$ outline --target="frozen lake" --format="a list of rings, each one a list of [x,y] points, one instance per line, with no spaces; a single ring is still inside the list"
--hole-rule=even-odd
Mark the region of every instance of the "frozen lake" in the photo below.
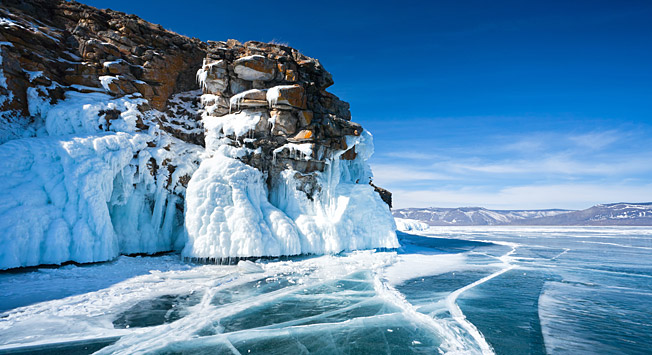
[[[400,235],[401,249],[389,251],[362,251],[330,256],[313,256],[226,265],[198,265],[183,262],[177,254],[152,257],[122,257],[110,263],[0,273],[0,353],[89,353],[114,354],[154,353],[163,354],[244,354],[423,353],[572,354],[607,353],[645,354],[652,348],[652,229],[641,227],[436,227],[420,233]]]

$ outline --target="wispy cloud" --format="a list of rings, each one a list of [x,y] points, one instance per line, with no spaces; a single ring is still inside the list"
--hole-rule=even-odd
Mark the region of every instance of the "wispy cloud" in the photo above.
[[[648,172],[652,173],[652,153],[647,153],[643,156],[633,157],[610,156],[599,160],[591,159],[578,159],[569,154],[560,154],[535,160],[522,159],[492,162],[479,161],[465,162],[448,162],[436,164],[432,168],[442,171],[449,171],[462,175],[466,173],[507,174],[519,175],[538,174],[555,174],[568,177],[575,177],[579,175],[597,175],[610,176]]]
[[[382,155],[385,157],[404,159],[415,160],[425,160],[429,161],[439,158],[436,155],[422,151],[394,151],[392,152],[388,152]]]
[[[496,136],[484,137],[485,141],[471,146],[465,151],[448,148],[438,149],[431,155],[426,149],[389,152],[381,156],[382,164],[373,165],[375,181],[393,192],[396,207],[444,206],[453,207],[469,205],[499,208],[585,208],[592,204],[627,200],[632,201],[652,200],[652,146],[642,145],[636,133],[616,130],[605,130],[580,133],[540,132],[528,135]]]
[[[454,178],[448,175],[442,174],[435,171],[423,170],[416,166],[401,164],[373,164],[372,169],[374,176],[374,181],[382,186],[397,183],[406,183],[413,184],[417,182],[450,180]]]
[[[567,138],[578,146],[588,148],[592,150],[600,150],[605,148],[617,142],[622,139],[625,135],[624,133],[614,130],[608,130],[610,131],[594,132],[570,136]]]

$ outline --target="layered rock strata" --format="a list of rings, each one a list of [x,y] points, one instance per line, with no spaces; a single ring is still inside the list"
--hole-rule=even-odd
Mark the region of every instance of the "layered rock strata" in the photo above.
[[[351,249],[398,246],[388,205],[392,194],[371,186],[371,172],[366,162],[373,150],[370,134],[352,120],[348,104],[326,91],[334,80],[318,61],[286,46],[257,42],[204,42],[173,33],[137,17],[110,10],[100,10],[74,2],[34,0],[26,1],[8,0],[0,6],[0,159],[3,163],[0,201],[0,269],[70,261],[85,262],[108,260],[122,253],[149,253],[179,249],[189,258],[215,258],[328,253]]]

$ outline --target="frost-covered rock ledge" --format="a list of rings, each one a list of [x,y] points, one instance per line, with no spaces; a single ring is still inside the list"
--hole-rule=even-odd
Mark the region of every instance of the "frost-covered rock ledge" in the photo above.
[[[370,184],[372,175],[366,161],[373,152],[372,135],[351,120],[348,104],[325,90],[334,82],[318,61],[286,46],[256,42],[204,42],[175,34],[135,16],[61,0],[7,0],[0,5],[0,251],[0,269],[67,262],[93,262],[109,260],[123,254],[181,250],[184,257],[208,259],[330,253],[363,248],[397,248],[394,221],[390,212],[391,194]]]

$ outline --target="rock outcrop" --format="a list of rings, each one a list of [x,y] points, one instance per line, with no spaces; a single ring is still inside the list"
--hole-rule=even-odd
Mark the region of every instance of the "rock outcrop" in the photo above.
[[[315,182],[315,173],[324,171],[327,159],[341,152],[340,159],[353,160],[356,156],[355,147],[347,147],[347,136],[360,136],[364,130],[360,125],[352,122],[348,104],[324,90],[333,84],[332,76],[321,66],[318,60],[305,56],[294,49],[282,45],[253,42],[242,44],[234,40],[223,42],[209,42],[206,59],[197,74],[203,90],[202,101],[204,118],[209,121],[230,115],[249,114],[258,116],[259,120],[255,127],[241,135],[233,133],[227,135],[232,146],[249,148],[250,153],[240,159],[268,175],[269,182],[288,168],[296,171],[296,178],[302,182],[298,187],[311,197],[319,187]]]
[[[268,253],[264,247],[236,252],[228,248],[218,252],[210,240],[207,250],[183,252],[190,257],[252,256],[327,252],[359,248],[396,246],[393,230],[374,242],[376,230],[360,226],[363,214],[368,220],[380,215],[382,228],[393,228],[384,222],[390,214],[386,205],[376,205],[381,199],[391,206],[391,193],[371,185],[371,173],[365,161],[372,152],[371,136],[352,120],[348,104],[325,90],[334,83],[331,76],[318,61],[284,45],[257,42],[205,42],[174,33],[132,15],[110,10],[99,10],[70,0],[5,0],[0,6],[0,139],[0,152],[9,157],[25,154],[33,161],[39,160],[37,143],[49,138],[47,149],[56,150],[48,164],[62,181],[68,180],[68,156],[78,160],[94,153],[107,167],[93,166],[108,175],[102,189],[79,200],[70,197],[89,186],[64,183],[62,204],[82,200],[100,211],[79,227],[70,209],[81,209],[82,204],[55,209],[33,230],[12,228],[1,244],[19,254],[27,249],[43,247],[18,245],[11,238],[32,238],[35,232],[45,244],[56,225],[61,251],[59,257],[20,260],[0,251],[0,268],[48,263],[107,260],[118,252],[154,252],[181,248],[187,239],[186,251],[196,238],[212,239],[217,235],[239,235],[265,239],[266,247],[286,238],[295,238],[294,246]],[[210,197],[218,180],[236,196],[240,188],[234,181],[240,174],[217,177],[223,171],[216,168],[244,172],[250,184],[261,183],[262,198],[272,204],[252,204],[262,219],[255,223],[243,217],[242,223],[263,225],[250,231],[221,222],[213,224],[216,211],[242,208],[234,197],[205,211],[209,216],[189,215],[186,188],[198,193],[190,206]],[[103,250],[88,258],[78,257],[73,249],[79,228],[92,230],[82,233],[102,245]],[[35,202],[21,195],[7,195],[0,192],[0,199],[13,198],[19,200],[0,209],[0,225],[5,226],[19,208]],[[28,180],[47,191],[42,203],[58,205],[44,179]],[[37,172],[18,160],[5,163],[8,168],[24,171],[24,177]],[[270,215],[284,214],[285,229],[278,231],[279,220]],[[90,219],[103,219],[106,228],[99,231]],[[147,241],[131,241],[137,233],[149,235]],[[106,155],[116,149],[125,154],[119,158]],[[77,157],[82,145],[90,153]],[[7,179],[16,178],[12,171],[3,172]],[[20,187],[23,182],[14,180],[9,186]],[[206,174],[193,180],[197,169]],[[253,199],[246,185],[243,193]],[[162,243],[156,235],[167,234]],[[216,245],[229,238],[219,237]],[[332,239],[321,240],[320,233]],[[105,239],[118,239],[105,245]],[[188,222],[198,229],[187,228]]]
[[[110,10],[99,10],[76,2],[41,0],[7,0],[1,5],[0,41],[2,45],[2,69],[7,83],[0,88],[0,94],[8,98],[2,103],[3,123],[10,120],[14,125],[27,126],[32,122],[24,121],[35,116],[29,111],[28,92],[29,88],[38,88],[31,94],[41,96],[53,103],[61,99],[66,91],[90,92],[100,90],[116,97],[133,94],[140,94],[153,109],[164,111],[171,95],[197,88],[193,77],[205,55],[207,46],[204,42],[168,31],[160,26],[144,21],[136,16]]]

